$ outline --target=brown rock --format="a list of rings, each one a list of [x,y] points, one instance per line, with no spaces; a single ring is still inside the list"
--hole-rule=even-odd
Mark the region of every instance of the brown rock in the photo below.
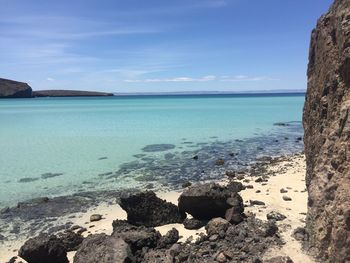
[[[350,157],[349,153],[350,139],[350,121],[349,117],[350,103],[350,0],[336,0],[327,14],[321,17],[312,33],[309,58],[308,75],[308,86],[304,110],[303,121],[305,133],[305,150],[307,165],[306,183],[309,195],[307,221],[307,231],[309,235],[310,246],[318,248],[320,256],[327,262],[345,262],[350,259],[350,232],[347,225],[348,217],[344,216],[350,207]]]
[[[26,83],[11,80],[5,79],[0,78],[0,98],[31,98],[32,96],[32,90],[30,86]]]

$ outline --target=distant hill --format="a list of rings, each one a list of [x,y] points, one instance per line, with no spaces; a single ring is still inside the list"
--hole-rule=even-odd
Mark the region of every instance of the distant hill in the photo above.
[[[6,79],[0,78],[0,98],[31,98],[32,96],[32,89],[27,83]]]
[[[39,91],[33,91],[33,97],[83,97],[102,96],[114,96],[114,94],[112,93],[99,92],[87,91],[67,90],[41,90]]]

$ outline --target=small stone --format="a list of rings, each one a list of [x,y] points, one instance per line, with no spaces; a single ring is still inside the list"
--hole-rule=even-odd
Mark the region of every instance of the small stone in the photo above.
[[[100,221],[102,219],[102,215],[98,214],[94,214],[90,216],[90,222]]]
[[[282,221],[282,220],[286,219],[286,216],[278,212],[272,211],[267,214],[267,219],[270,220]]]
[[[225,160],[223,159],[219,159],[215,161],[215,165],[220,166],[224,165],[225,164]]]
[[[282,197],[284,201],[292,201],[292,198],[289,197],[284,195],[283,197]]]
[[[281,188],[280,191],[280,193],[287,193],[288,191],[283,188]]]
[[[256,205],[264,205],[266,204],[262,201],[256,200],[250,200],[250,205],[253,205],[251,206]]]
[[[216,261],[222,263],[226,262],[226,258],[225,254],[221,252],[221,254],[220,252],[216,258]]]
[[[196,155],[191,158],[194,160],[198,160],[199,156],[198,158],[198,155]]]

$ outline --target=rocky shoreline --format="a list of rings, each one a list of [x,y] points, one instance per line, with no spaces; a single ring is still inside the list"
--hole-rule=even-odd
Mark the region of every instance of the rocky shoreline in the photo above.
[[[280,231],[266,237],[266,230],[274,220],[279,219],[279,212],[271,213],[267,221],[267,214],[258,211],[267,211],[271,210],[268,204],[269,190],[269,183],[280,176],[279,174],[291,169],[290,164],[304,157],[299,154],[289,157],[272,158],[268,157],[257,160],[256,164],[248,170],[237,173],[227,170],[225,179],[220,182],[215,191],[211,190],[212,185],[202,185],[196,190],[196,186],[186,186],[181,198],[179,192],[173,192],[173,205],[169,203],[168,208],[161,211],[163,206],[156,196],[151,194],[144,195],[141,199],[149,201],[150,206],[137,207],[137,191],[132,190],[127,192],[84,193],[72,196],[49,199],[38,199],[28,203],[21,203],[16,207],[7,209],[1,212],[0,219],[14,221],[19,220],[31,222],[27,229],[36,229],[26,234],[26,229],[20,229],[12,238],[5,236],[1,246],[9,251],[8,256],[16,254],[13,250],[20,247],[27,238],[35,236],[42,232],[58,236],[67,236],[81,240],[80,236],[74,236],[78,232],[84,236],[100,234],[95,241],[94,236],[88,238],[83,250],[85,254],[87,249],[93,242],[111,242],[109,235],[114,238],[117,227],[132,229],[136,233],[142,233],[141,229],[154,234],[152,245],[140,250],[133,248],[130,242],[117,238],[121,243],[125,242],[131,250],[131,257],[134,262],[199,262],[205,256],[208,262],[234,262],[238,260],[242,262],[262,262],[265,253],[272,248],[283,247],[284,241],[281,234],[285,226],[279,227]],[[184,219],[184,211],[188,214],[195,205],[189,197],[193,191],[203,195],[220,197],[224,206],[218,208],[219,213],[202,217],[195,213],[196,219]],[[211,232],[208,222],[219,216],[223,217],[219,224],[224,223],[224,232]],[[291,193],[278,194],[282,202],[288,205],[294,201],[284,201],[283,196],[289,196],[294,200],[294,194],[303,194],[306,208],[306,195],[304,188],[293,191],[285,189]],[[177,216],[169,216],[169,211],[177,212],[177,204],[182,212]],[[153,223],[141,222],[140,218],[149,219],[154,217],[158,218]],[[218,251],[238,251],[233,255],[221,255]],[[176,218],[172,221],[159,221],[158,213],[167,219]],[[16,226],[11,229],[5,229],[1,233],[16,232]],[[169,200],[169,193],[156,193],[162,197]],[[174,230],[167,235],[164,230],[171,230],[172,226],[179,230]],[[234,242],[240,234],[245,233],[244,237],[240,237],[240,242]],[[163,243],[170,235],[172,241],[164,245]],[[210,200],[205,199],[202,203],[206,208]],[[133,202],[127,201],[126,196],[133,196]],[[148,215],[147,211],[155,211],[157,215]],[[180,238],[180,242],[174,238],[178,235],[188,238]],[[94,217],[97,221],[91,221],[91,215],[102,215]],[[113,225],[108,225],[106,218],[111,222],[117,220]],[[68,252],[68,256],[72,263],[72,252]],[[289,256],[278,252],[274,256]],[[171,261],[165,261],[169,257],[169,253],[173,255]],[[16,235],[21,236],[20,240],[13,240]],[[173,246],[183,253],[177,254]],[[101,207],[101,202],[109,200]],[[46,235],[42,240],[49,240]],[[12,242],[13,246],[5,247]],[[200,240],[195,241],[196,235]],[[38,215],[36,217],[30,216],[32,214]],[[50,224],[51,228],[44,227]],[[34,228],[39,225],[43,228]],[[101,236],[104,232],[108,235]],[[237,196],[243,196],[242,200]],[[64,206],[60,204],[69,204]]]

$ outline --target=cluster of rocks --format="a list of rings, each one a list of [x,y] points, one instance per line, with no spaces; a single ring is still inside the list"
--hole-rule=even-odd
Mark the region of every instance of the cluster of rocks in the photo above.
[[[74,263],[117,262],[234,262],[262,262],[261,256],[269,247],[282,244],[275,221],[271,220],[264,222],[257,219],[252,215],[246,216],[244,212],[243,200],[238,193],[243,189],[242,183],[232,183],[226,186],[211,183],[191,186],[184,191],[179,198],[179,205],[177,206],[160,199],[154,193],[149,191],[119,198],[119,202],[127,213],[127,220],[113,220],[113,231],[111,235],[101,234],[92,234],[85,238],[73,228],[56,235],[41,234],[26,241],[19,251],[19,256],[29,263],[39,263],[44,262],[63,263],[68,262],[67,251],[76,251],[74,258]],[[179,243],[179,232],[174,228],[162,236],[154,227],[170,223],[182,223],[192,229],[199,228],[205,226],[206,234],[201,234],[195,242],[186,241]],[[186,218],[186,213],[190,214],[193,218]],[[274,219],[280,215],[273,215]]]

